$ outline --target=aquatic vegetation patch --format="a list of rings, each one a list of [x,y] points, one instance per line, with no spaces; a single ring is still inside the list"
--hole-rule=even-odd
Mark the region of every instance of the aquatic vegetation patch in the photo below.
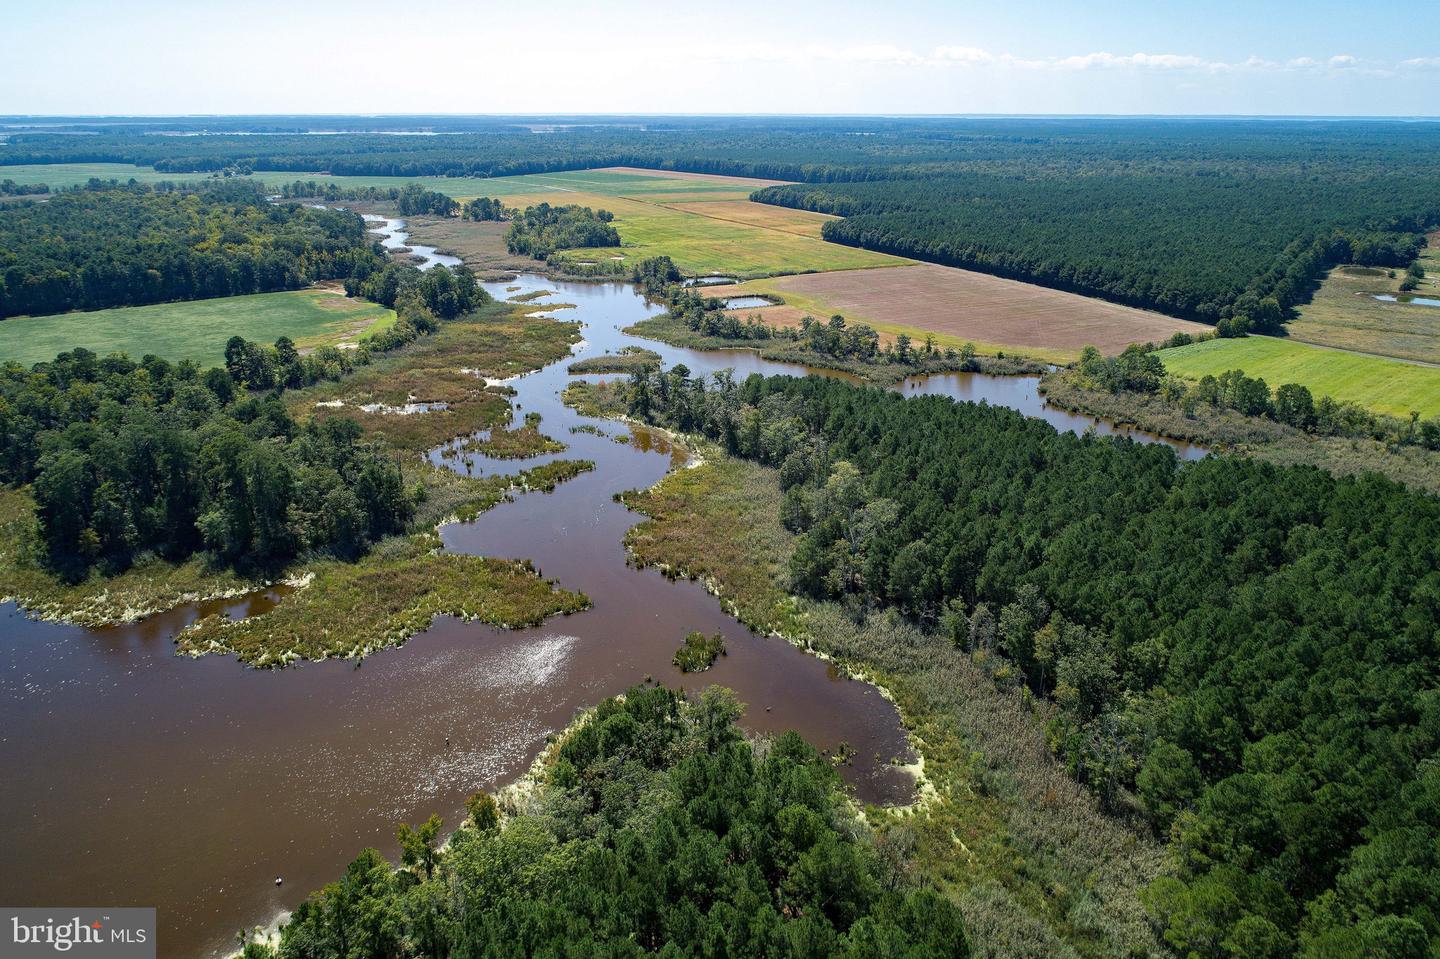
[[[661,364],[661,358],[659,354],[643,347],[629,346],[616,353],[592,357],[570,364],[567,371],[572,375],[599,374],[609,373],[618,374],[629,374],[639,371],[658,368]]]
[[[684,673],[702,672],[710,668],[718,657],[726,655],[726,647],[723,637],[719,632],[709,637],[696,630],[687,635],[671,661]]]
[[[582,415],[605,418],[617,418],[626,415],[628,404],[623,383],[616,381],[602,381],[598,383],[578,381],[571,383],[562,394],[562,401]]]
[[[301,659],[354,658],[401,643],[427,628],[436,616],[448,615],[507,628],[538,625],[551,615],[578,612],[590,606],[589,597],[557,587],[553,581],[540,579],[528,561],[492,559],[441,552],[439,538],[433,533],[388,539],[357,563],[324,562],[313,567],[314,579],[304,588],[289,595],[271,611],[236,622],[219,615],[200,620],[176,637],[177,648],[185,654],[231,653],[251,666],[276,667]]]
[[[564,444],[540,432],[539,427],[541,420],[540,414],[532,412],[526,414],[523,426],[513,429],[506,427],[495,427],[483,435],[463,439],[446,448],[443,455],[449,458],[463,457],[474,452],[498,459],[521,459],[562,452],[567,448]]]

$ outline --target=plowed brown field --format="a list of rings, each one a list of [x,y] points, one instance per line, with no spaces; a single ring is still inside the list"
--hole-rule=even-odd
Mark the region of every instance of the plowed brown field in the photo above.
[[[866,322],[881,332],[932,333],[946,342],[966,341],[1045,354],[1075,355],[1087,344],[1111,355],[1133,342],[1162,341],[1178,330],[1194,334],[1212,329],[1205,325],[1061,291],[970,271],[928,264],[777,277],[745,283],[739,290],[779,295],[787,305],[785,320],[793,321],[794,309],[822,319],[838,313],[853,321]],[[711,295],[722,295],[720,288],[705,291]]]

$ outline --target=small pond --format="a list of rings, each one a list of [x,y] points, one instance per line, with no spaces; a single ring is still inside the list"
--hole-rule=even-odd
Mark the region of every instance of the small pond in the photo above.
[[[1425,297],[1408,294],[1374,294],[1374,299],[1385,302],[1434,307],[1440,307],[1440,298]]]
[[[757,309],[775,305],[772,301],[762,296],[751,295],[724,298],[724,309],[728,310],[741,309]]]

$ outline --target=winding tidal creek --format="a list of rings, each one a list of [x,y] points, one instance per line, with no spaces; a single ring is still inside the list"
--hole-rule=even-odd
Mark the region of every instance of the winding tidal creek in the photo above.
[[[611,500],[615,493],[654,485],[672,468],[669,445],[642,432],[631,444],[569,428],[588,424],[615,435],[625,427],[580,416],[560,403],[570,361],[640,344],[700,375],[731,368],[736,375],[808,372],[800,366],[763,361],[750,351],[696,352],[638,339],[620,330],[658,311],[626,283],[564,284],[529,275],[486,287],[498,298],[552,289],[559,317],[584,324],[574,356],[513,381],[516,419],[538,411],[544,432],[570,446],[560,457],[592,459],[598,468],[545,493],[524,493],[471,521],[441,529],[446,548],[464,553],[532,559],[540,573],[593,598],[592,610],[514,632],[442,617],[402,647],[355,662],[329,661],[258,672],[222,656],[176,657],[171,638],[198,615],[223,609],[236,618],[262,612],[283,596],[275,591],[174,610],[125,627],[90,629],[32,621],[12,604],[0,608],[0,814],[6,822],[0,854],[0,900],[13,904],[157,906],[161,957],[199,957],[228,951],[237,930],[269,923],[340,872],[368,844],[396,857],[395,827],[439,812],[452,827],[461,821],[465,796],[513,781],[576,712],[649,677],[673,686],[727,685],[748,705],[744,724],[755,733],[796,729],[820,749],[849,744],[855,759],[841,771],[860,799],[881,804],[911,801],[911,753],[894,707],[867,683],[845,679],[826,663],[776,639],[750,634],[699,585],[628,567],[621,539],[641,517]],[[933,393],[1015,407],[1064,429],[1112,431],[1103,424],[1044,406],[1033,378],[959,374],[903,383],[905,394]],[[684,675],[670,664],[676,646],[690,630],[724,634],[729,653],[705,673]],[[518,461],[435,452],[434,463],[478,475],[516,472],[557,456]]]

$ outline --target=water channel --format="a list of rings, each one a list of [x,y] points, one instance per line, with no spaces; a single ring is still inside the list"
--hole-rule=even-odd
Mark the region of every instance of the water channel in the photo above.
[[[699,585],[628,567],[621,543],[625,530],[641,518],[611,500],[615,492],[650,486],[672,468],[668,445],[647,435],[622,445],[612,438],[622,426],[581,417],[561,404],[568,359],[513,381],[517,418],[538,411],[543,431],[569,445],[564,457],[592,459],[598,467],[549,493],[524,494],[465,524],[441,530],[447,549],[480,555],[531,558],[544,575],[593,597],[593,610],[514,632],[442,617],[403,646],[364,661],[307,663],[278,671],[250,671],[228,657],[181,658],[173,654],[172,636],[198,615],[222,609],[236,617],[262,612],[282,597],[276,591],[171,611],[131,625],[97,630],[32,621],[11,603],[0,608],[0,813],[4,818],[0,900],[14,904],[150,905],[159,907],[161,957],[198,957],[225,952],[238,928],[268,923],[329,880],[366,844],[395,857],[394,827],[439,811],[453,826],[468,794],[512,781],[577,711],[648,677],[689,688],[725,684],[749,705],[744,724],[758,733],[795,728],[821,749],[848,743],[856,758],[841,771],[861,799],[905,803],[913,790],[902,764],[912,758],[894,709],[873,686],[843,678],[823,662],[781,641],[748,633]],[[583,324],[573,360],[642,344],[699,375],[729,368],[737,375],[805,372],[803,367],[766,361],[750,351],[697,352],[636,339],[620,331],[656,311],[628,283],[567,284],[527,275],[486,287],[500,299],[551,289],[554,316]],[[1033,378],[954,374],[902,384],[905,394],[931,393],[1016,407],[1065,429],[1113,432],[1107,425],[1044,406]],[[685,677],[669,663],[675,648],[688,631],[723,632],[730,652],[708,672]],[[433,462],[476,474],[514,472],[553,457],[516,462],[436,452]],[[604,435],[569,430],[583,424],[598,426]]]

